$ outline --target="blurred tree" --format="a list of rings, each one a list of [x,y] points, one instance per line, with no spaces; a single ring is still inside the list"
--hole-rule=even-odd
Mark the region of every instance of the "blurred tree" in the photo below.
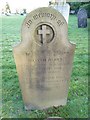
[[[89,19],[90,17],[90,2],[85,4],[84,4],[81,6],[79,7],[82,8],[86,9],[88,17]]]
[[[70,6],[70,11],[73,10],[75,10],[75,13],[77,13],[80,7],[84,7],[84,8],[88,9],[88,12],[90,7],[88,6],[90,6],[90,2],[68,2]],[[87,7],[86,8],[86,6],[87,6]]]

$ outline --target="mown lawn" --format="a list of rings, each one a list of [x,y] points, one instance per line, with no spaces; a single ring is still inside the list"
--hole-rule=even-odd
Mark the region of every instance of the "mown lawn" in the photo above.
[[[73,66],[73,68],[70,85],[69,89],[68,100],[67,105],[63,107],[53,107],[46,110],[39,110],[29,111],[25,111],[20,88],[15,64],[12,51],[12,46],[20,42],[21,38],[20,32],[21,26],[22,23],[25,17],[23,16],[6,16],[8,17],[3,16],[2,19],[2,39],[0,39],[0,44],[2,44],[2,89],[2,118],[39,118],[46,118],[50,116],[56,116],[66,118],[87,118],[88,116],[88,28],[78,28],[77,25],[77,17],[75,16],[70,16],[68,28],[68,36],[69,40],[76,43],[76,48]]]

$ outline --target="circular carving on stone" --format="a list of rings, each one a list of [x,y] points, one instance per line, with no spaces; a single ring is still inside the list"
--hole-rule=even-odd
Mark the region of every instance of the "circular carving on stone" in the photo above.
[[[35,36],[36,42],[40,43],[41,44],[49,43],[53,40],[54,36],[54,32],[53,28],[49,25],[45,24],[41,24],[43,25],[39,25],[36,29],[35,32]]]

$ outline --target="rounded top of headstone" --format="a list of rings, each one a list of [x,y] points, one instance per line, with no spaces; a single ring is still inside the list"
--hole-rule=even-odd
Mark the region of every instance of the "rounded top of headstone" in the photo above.
[[[29,40],[36,41],[34,42],[41,44],[39,45],[46,43],[52,43],[50,42],[54,41],[55,38],[60,39],[60,35],[61,36],[65,38],[66,41],[67,39],[67,23],[65,19],[62,15],[61,13],[54,9],[49,7],[41,7],[43,8],[39,8],[32,11],[27,15],[22,25],[22,31],[21,29],[22,39],[24,41],[29,41],[27,40],[31,41]],[[65,34],[62,34],[63,33]]]
[[[87,13],[86,9],[82,8],[80,8],[77,14],[79,16],[77,17],[83,18],[81,17],[87,18]]]

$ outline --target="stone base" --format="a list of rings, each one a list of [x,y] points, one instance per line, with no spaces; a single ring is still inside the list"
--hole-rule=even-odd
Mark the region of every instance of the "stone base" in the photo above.
[[[30,110],[40,110],[40,107],[39,107],[35,105],[29,104],[30,105],[25,105],[25,110],[29,111]]]
[[[53,103],[50,104],[49,102],[47,105],[41,105],[40,107],[40,104],[37,105],[33,104],[28,103],[30,104],[25,104],[25,110],[29,111],[30,110],[44,110],[54,106],[56,107],[61,106],[65,106],[67,102],[65,98],[64,100],[60,101],[57,101],[57,104]],[[60,105],[60,103],[61,103],[61,104]]]

